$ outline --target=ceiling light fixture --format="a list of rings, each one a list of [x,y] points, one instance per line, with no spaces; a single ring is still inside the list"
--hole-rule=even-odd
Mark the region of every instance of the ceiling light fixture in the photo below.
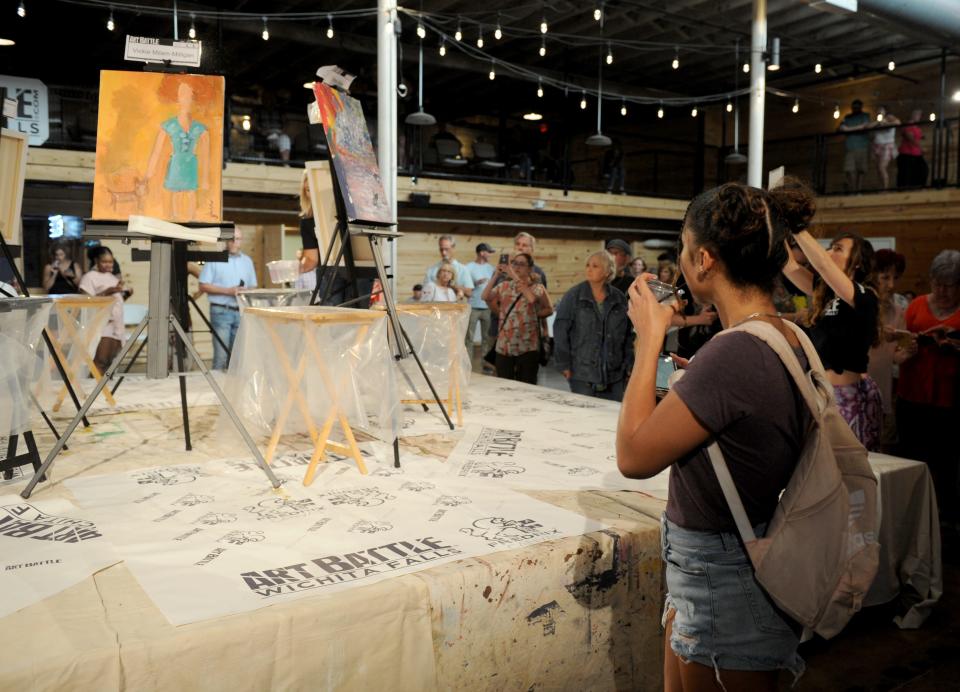
[[[774,37],[771,42],[771,49],[767,69],[770,71],[780,71],[780,41],[779,37]]]
[[[445,37],[441,37],[441,40],[439,48],[439,55],[442,57],[446,56]]]
[[[603,18],[603,3],[601,3],[593,10],[593,17],[595,21],[601,21]]]
[[[488,77],[491,81],[496,79],[495,64],[496,63],[491,63],[491,67],[489,73],[488,72]]]
[[[543,35],[544,34],[548,33],[548,24],[546,19],[545,16],[543,16],[540,25],[540,31]]]
[[[541,45],[539,49],[539,54],[542,58],[543,57],[545,56],[547,52],[545,40],[545,37],[542,37],[542,40]]]
[[[107,30],[112,32],[115,28],[115,24],[113,12],[112,8],[111,8],[106,26]]]
[[[791,109],[794,114],[798,113],[799,111],[799,98],[795,99],[794,103]]]
[[[484,42],[482,31],[482,25],[478,25],[478,37],[476,41],[477,48],[483,48]]]
[[[675,55],[672,61],[671,66],[674,70],[678,69],[680,64],[679,57],[679,51],[678,47],[675,47]]]
[[[522,116],[524,120],[531,121],[539,121],[543,119],[543,115],[539,113],[535,112],[528,112]]]
[[[0,38],[0,47],[11,46],[15,45],[15,41],[11,39],[4,38]]]
[[[625,100],[623,98],[622,100],[620,112],[622,114],[620,115],[625,117],[627,114],[627,108],[625,104]]]
[[[698,109],[695,105],[691,111],[691,117],[696,118],[698,115]]]
[[[952,94],[952,100],[955,102],[960,102],[960,90],[957,91]]]
[[[496,26],[494,34],[496,40],[501,40],[503,35],[499,17],[499,12]]]
[[[932,112],[929,114],[929,118],[930,122],[935,122],[936,120],[936,113]]]
[[[587,107],[587,103],[585,95],[585,92],[582,92],[581,98],[580,105],[581,110],[585,110]]]
[[[887,67],[888,71],[893,71],[896,69],[896,65],[894,61],[892,59],[890,62],[889,60]]]
[[[733,110],[733,105],[731,99],[728,98],[727,100],[726,107],[726,111],[730,114]]]
[[[17,9],[17,15],[22,18],[26,17],[26,10],[25,5],[23,1],[21,1]]]
[[[750,66],[749,62],[744,62],[742,66],[742,70],[745,74],[750,72]]]
[[[614,60],[612,52],[612,48],[608,42],[607,50],[606,61],[607,66],[612,64]]]
[[[241,124],[242,129],[249,132],[252,126],[251,119],[250,115],[244,115]]]
[[[191,40],[195,40],[197,35],[195,25],[194,16],[191,12],[191,23],[188,31],[188,35]]]
[[[267,24],[267,20],[265,16],[262,17],[263,21],[262,40],[266,41],[269,40],[270,36]]]
[[[408,115],[405,119],[405,123],[416,126],[427,126],[434,125],[436,121],[435,117],[425,111],[423,103],[424,85],[424,75],[423,68],[424,64],[423,55],[423,43],[421,39],[419,46],[418,75],[418,110]]]
[[[538,98],[543,98],[544,92],[542,86],[542,78],[538,78],[538,83],[537,94]]]
[[[664,116],[664,111],[662,103],[662,101],[659,106],[657,111],[657,115],[658,119],[662,119]]]
[[[836,120],[840,118],[840,111],[839,104],[835,104],[835,106],[833,112],[833,118]]]
[[[822,70],[822,64],[820,63],[816,63],[814,67],[814,72],[817,74],[821,74]]]
[[[423,22],[418,22],[416,31],[417,35],[420,39],[424,39],[426,36],[426,31],[422,23]]]
[[[454,37],[457,42],[460,42],[462,39],[462,30],[461,21],[458,17],[457,24],[457,28]]]
[[[333,26],[333,22],[332,15],[328,14],[328,27],[326,31],[326,37],[329,39],[333,39],[335,34]],[[418,34],[421,38],[425,37],[425,30],[421,36],[422,24],[418,29]]]
[[[303,83],[303,87],[306,89],[312,90],[315,85],[315,81],[311,81]]]

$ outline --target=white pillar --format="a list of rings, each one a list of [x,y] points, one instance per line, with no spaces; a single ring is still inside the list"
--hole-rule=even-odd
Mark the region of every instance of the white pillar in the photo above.
[[[753,0],[753,14],[750,55],[750,77],[751,83],[749,117],[748,163],[748,186],[763,187],[763,152],[766,66],[763,55],[766,49],[767,39],[767,0]]]
[[[378,134],[377,139],[378,164],[385,193],[392,211],[393,218],[397,219],[397,149],[398,145],[397,116],[397,58],[395,25],[397,21],[396,0],[378,0],[377,41]],[[397,247],[399,240],[395,240],[387,245],[391,248],[389,261],[391,272],[395,278],[397,270]],[[391,291],[396,297],[396,278],[392,282]]]

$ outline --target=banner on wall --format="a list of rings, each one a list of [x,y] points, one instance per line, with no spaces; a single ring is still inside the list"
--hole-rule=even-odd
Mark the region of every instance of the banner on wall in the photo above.
[[[8,118],[6,128],[28,135],[29,146],[39,146],[45,143],[49,137],[49,112],[48,91],[46,85],[40,80],[0,74],[0,97],[14,101],[14,115],[8,117],[6,107],[4,114]]]

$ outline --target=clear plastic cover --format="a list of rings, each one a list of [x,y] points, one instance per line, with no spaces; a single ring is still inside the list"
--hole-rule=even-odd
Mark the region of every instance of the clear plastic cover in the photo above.
[[[277,427],[280,434],[307,433],[321,430],[330,416],[342,412],[353,431],[362,431],[385,442],[392,442],[400,431],[400,408],[386,314],[374,311],[318,306],[296,307],[247,308],[243,314],[234,346],[224,389],[248,431],[254,436],[269,437]],[[221,416],[220,427],[236,438],[229,420]],[[343,431],[335,416],[332,431],[334,438],[339,439]]]
[[[456,412],[460,409],[459,402],[466,401],[471,372],[471,360],[465,345],[465,338],[469,322],[470,308],[468,304],[459,303],[398,304],[397,310],[401,325],[409,338],[440,398],[450,401],[449,408]],[[399,382],[401,399],[405,401],[419,401],[432,399],[432,395],[413,359],[406,359],[397,363],[402,372]]]
[[[236,295],[240,309],[251,307],[270,307],[303,306],[309,305],[312,294],[312,290],[292,289],[240,289]]]
[[[30,422],[32,405],[30,396],[31,390],[41,380],[44,370],[45,351],[41,339],[42,331],[47,323],[52,305],[48,298],[39,297],[35,298],[0,298],[0,437],[23,433],[31,427]]]

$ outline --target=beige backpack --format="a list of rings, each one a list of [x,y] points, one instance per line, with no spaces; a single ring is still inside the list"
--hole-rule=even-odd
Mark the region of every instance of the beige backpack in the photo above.
[[[716,441],[707,450],[725,497],[753,565],[758,582],[780,609],[807,629],[827,639],[839,633],[861,605],[877,571],[879,559],[877,481],[868,459],[867,453],[837,409],[832,389],[813,345],[799,327],[784,321],[797,335],[811,368],[806,374],[789,343],[777,328],[763,321],[749,321],[723,332],[745,331],[764,341],[779,355],[814,417],[795,470],[780,498],[764,537],[757,539]]]

